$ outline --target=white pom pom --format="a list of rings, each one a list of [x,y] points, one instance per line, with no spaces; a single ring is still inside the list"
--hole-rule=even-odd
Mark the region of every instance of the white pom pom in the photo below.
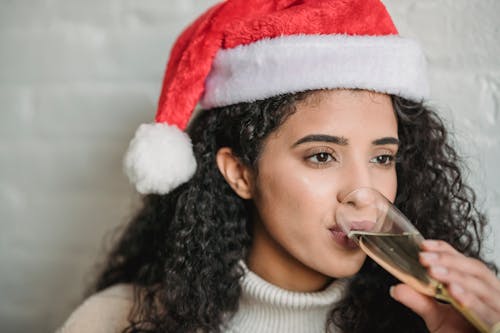
[[[124,162],[125,171],[132,183],[135,184],[137,191],[143,194],[154,193],[161,194],[165,194],[191,178],[196,169],[196,162],[192,148],[191,140],[188,135],[176,127],[161,123],[155,123],[151,124],[142,124],[137,130],[134,137],[130,143]]]

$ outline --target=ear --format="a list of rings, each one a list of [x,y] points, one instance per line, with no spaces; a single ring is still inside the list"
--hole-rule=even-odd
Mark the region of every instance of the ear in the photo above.
[[[233,154],[231,149],[227,147],[222,147],[217,153],[216,160],[219,170],[227,182],[237,195],[244,199],[251,199],[252,197],[253,180],[251,170],[245,165],[235,156]]]

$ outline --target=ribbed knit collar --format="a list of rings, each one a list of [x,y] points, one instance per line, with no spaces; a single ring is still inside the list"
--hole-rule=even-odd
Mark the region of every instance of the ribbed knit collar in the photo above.
[[[290,333],[299,332],[325,332],[326,320],[329,312],[342,297],[344,293],[346,283],[346,279],[337,279],[321,292],[297,292],[285,290],[266,281],[248,269],[245,263],[240,263],[246,272],[241,282],[242,292],[240,300],[239,309],[228,325],[227,332],[271,332],[275,333],[284,332]]]

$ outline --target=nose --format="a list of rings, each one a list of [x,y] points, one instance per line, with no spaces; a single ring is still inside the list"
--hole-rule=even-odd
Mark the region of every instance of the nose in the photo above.
[[[349,194],[343,199],[342,203],[338,205],[336,212],[336,223],[347,234],[351,231],[376,231],[377,227],[377,223],[382,215],[380,214],[385,202],[383,197],[375,190],[366,187],[362,188],[359,188]]]
[[[342,202],[347,195],[353,191],[359,188],[368,187],[372,187],[372,178],[370,173],[369,166],[364,163],[359,163],[353,162],[343,167],[343,174],[340,181],[339,188],[337,195],[337,201]]]

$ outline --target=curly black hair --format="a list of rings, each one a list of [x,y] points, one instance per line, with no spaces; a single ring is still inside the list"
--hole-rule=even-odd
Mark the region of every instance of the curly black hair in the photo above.
[[[187,130],[192,140],[198,167],[193,178],[167,195],[148,195],[143,198],[143,206],[128,225],[112,249],[102,270],[91,290],[96,292],[118,283],[134,284],[135,302],[125,332],[218,332],[237,310],[241,290],[239,282],[244,273],[238,262],[246,257],[252,241],[252,203],[237,196],[223,178],[216,165],[215,156],[220,147],[229,147],[240,160],[258,173],[259,154],[266,138],[295,112],[297,103],[311,97],[316,91],[282,95],[263,100],[207,110],[199,113]],[[444,125],[435,112],[424,105],[393,96],[392,100],[398,121],[398,132],[401,145],[397,166],[398,190],[395,205],[405,213],[425,237],[445,240],[467,256],[481,258],[481,241],[486,222],[485,216],[476,209],[474,192],[463,183],[459,158],[449,143]],[[397,281],[368,258],[359,272],[351,280],[344,298],[331,312],[324,331],[336,326],[345,332],[428,332],[423,320],[411,311],[389,297],[388,288]]]

